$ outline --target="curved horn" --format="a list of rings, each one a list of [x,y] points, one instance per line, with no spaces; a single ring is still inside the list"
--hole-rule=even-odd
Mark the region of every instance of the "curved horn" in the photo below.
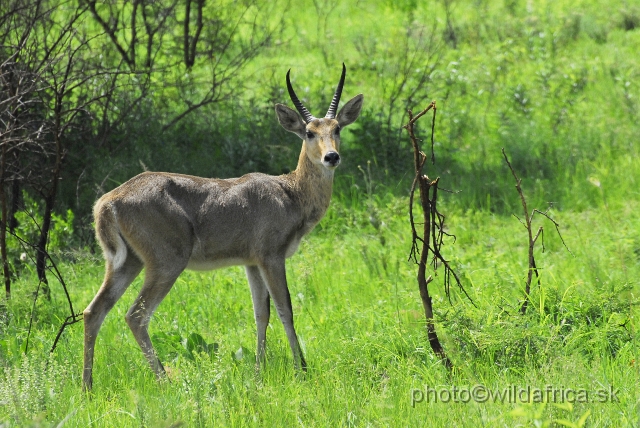
[[[290,68],[287,73],[286,78],[287,88],[291,99],[294,105],[303,118],[306,124],[315,119],[303,105],[296,95],[291,84],[290,79]]]
[[[340,99],[344,83],[346,72],[346,67],[343,62],[343,68],[341,77],[332,100],[328,111],[325,117],[333,119],[336,115],[337,109]]]

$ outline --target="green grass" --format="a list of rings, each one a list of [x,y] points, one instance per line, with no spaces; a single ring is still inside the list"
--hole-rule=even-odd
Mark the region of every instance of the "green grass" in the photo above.
[[[369,211],[348,209],[346,201],[336,201],[321,226],[289,261],[288,272],[297,328],[310,368],[306,376],[296,376],[282,326],[274,315],[268,331],[268,366],[258,377],[253,368],[255,333],[250,295],[242,268],[232,268],[206,273],[184,272],[154,317],[150,329],[172,382],[156,382],[123,318],[141,284],[138,278],[109,315],[98,338],[94,376],[95,388],[91,400],[81,392],[82,324],[71,326],[48,361],[46,355],[67,306],[56,291],[54,303],[38,303],[29,353],[22,355],[28,321],[32,276],[24,274],[6,310],[1,346],[4,372],[0,378],[0,422],[9,426],[54,426],[63,420],[65,426],[169,426],[181,422],[186,426],[311,426],[422,425],[426,419],[434,426],[535,425],[561,419],[576,422],[585,414],[588,426],[635,426],[639,423],[638,306],[638,204],[579,213],[554,212],[572,257],[546,223],[545,252],[537,251],[542,287],[534,287],[528,315],[517,314],[526,272],[526,232],[515,218],[482,212],[452,212],[448,229],[457,235],[457,243],[445,246],[477,307],[453,290],[451,304],[447,301],[438,276],[432,286],[439,333],[457,369],[451,377],[429,350],[415,277],[416,266],[407,261],[409,231],[404,200],[386,196],[371,206],[384,226],[376,230],[368,221]],[[616,402],[476,403],[411,402],[416,390],[470,388],[476,385],[498,390],[509,387],[587,390],[616,389]],[[81,253],[77,262],[63,264],[63,274],[72,285],[75,306],[83,309],[99,285],[103,264],[97,257]],[[187,351],[186,339],[195,332],[218,347],[215,352],[198,354]]]
[[[47,353],[69,309],[57,284],[52,280],[52,301],[37,301],[28,353],[24,352],[36,280],[32,267],[24,265],[10,301],[0,308],[0,426],[309,426],[581,426],[638,426],[640,422],[639,300],[640,244],[638,76],[640,37],[638,8],[626,2],[567,2],[482,1],[453,3],[452,26],[457,41],[448,32],[443,2],[340,2],[333,12],[327,0],[317,15],[311,1],[286,9],[284,32],[241,75],[247,90],[231,102],[205,109],[164,135],[142,120],[121,132],[129,143],[107,163],[90,170],[82,188],[69,187],[66,193],[94,198],[94,187],[108,175],[111,188],[140,170],[140,162],[152,169],[223,177],[255,170],[275,172],[294,167],[299,143],[279,129],[272,111],[273,102],[288,102],[283,86],[284,75],[291,66],[294,84],[315,115],[326,109],[343,60],[349,68],[344,97],[365,93],[365,111],[344,138],[334,200],[328,214],[287,265],[297,329],[310,367],[306,376],[296,376],[281,323],[274,314],[268,332],[267,368],[257,376],[254,371],[255,328],[249,290],[241,268],[182,275],[150,324],[151,334],[172,381],[157,383],[123,319],[142,282],[139,278],[107,317],[97,342],[93,397],[81,393],[82,324],[69,326],[52,357]],[[405,108],[419,109],[437,99],[436,167],[428,166],[429,176],[442,176],[442,186],[462,193],[440,195],[448,229],[458,239],[443,246],[476,306],[453,287],[450,303],[442,288],[442,271],[432,285],[438,333],[456,369],[450,376],[429,349],[415,276],[417,266],[407,261],[410,244],[406,194],[411,181],[411,154],[405,134],[398,134]],[[527,270],[526,232],[512,213],[521,216],[520,202],[499,150],[504,147],[522,180],[531,208],[546,209],[548,200],[571,254],[565,249],[552,224],[539,217],[534,227],[545,226],[544,249],[535,249],[543,286],[534,286],[527,316],[518,314]],[[591,402],[525,402],[411,403],[431,387],[442,393],[479,385],[498,391],[508,387],[591,391]],[[103,259],[87,250],[74,250],[57,257],[77,310],[83,310],[96,292],[103,275]],[[617,401],[595,402],[592,393],[614,387]],[[418,67],[407,67],[408,86],[399,88],[407,54],[416,55]],[[427,80],[419,86],[420,68],[435,66]],[[419,37],[420,28],[435,37],[435,47]],[[419,126],[420,135],[428,141],[426,117]],[[421,55],[433,48],[438,55],[430,60]],[[370,165],[365,175],[357,167]]]

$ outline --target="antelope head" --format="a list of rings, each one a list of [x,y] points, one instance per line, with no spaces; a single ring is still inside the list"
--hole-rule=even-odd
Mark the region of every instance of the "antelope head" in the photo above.
[[[360,113],[362,107],[363,95],[359,94],[346,103],[340,111],[336,114],[342,91],[346,74],[346,68],[343,63],[342,74],[329,108],[324,118],[316,118],[307,110],[297,96],[290,82],[290,69],[286,76],[287,87],[291,99],[298,112],[282,104],[276,104],[275,108],[280,124],[288,131],[298,135],[303,141],[305,154],[313,164],[320,165],[332,172],[340,163],[339,149],[340,145],[340,133],[342,129],[356,120]]]

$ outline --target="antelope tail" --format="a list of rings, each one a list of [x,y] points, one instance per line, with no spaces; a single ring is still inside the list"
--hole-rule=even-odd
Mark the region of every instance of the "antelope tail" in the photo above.
[[[116,216],[115,208],[108,202],[105,203],[99,200],[94,207],[94,216],[96,235],[103,252],[108,265],[110,265],[112,269],[116,270],[122,266],[126,259],[127,255],[127,247],[120,233]]]

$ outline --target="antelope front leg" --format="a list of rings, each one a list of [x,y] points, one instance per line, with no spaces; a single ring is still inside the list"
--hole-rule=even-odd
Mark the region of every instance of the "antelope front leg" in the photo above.
[[[294,362],[295,369],[306,371],[307,367],[294,327],[293,314],[289,290],[287,284],[284,257],[283,258],[270,260],[261,264],[259,269],[265,282],[269,294],[273,300],[279,317],[284,327],[292,351]]]
[[[253,302],[255,319],[257,331],[256,366],[259,370],[261,365],[265,365],[265,355],[266,331],[270,317],[270,299],[268,290],[258,267],[256,266],[245,266],[246,273],[249,283]]]

